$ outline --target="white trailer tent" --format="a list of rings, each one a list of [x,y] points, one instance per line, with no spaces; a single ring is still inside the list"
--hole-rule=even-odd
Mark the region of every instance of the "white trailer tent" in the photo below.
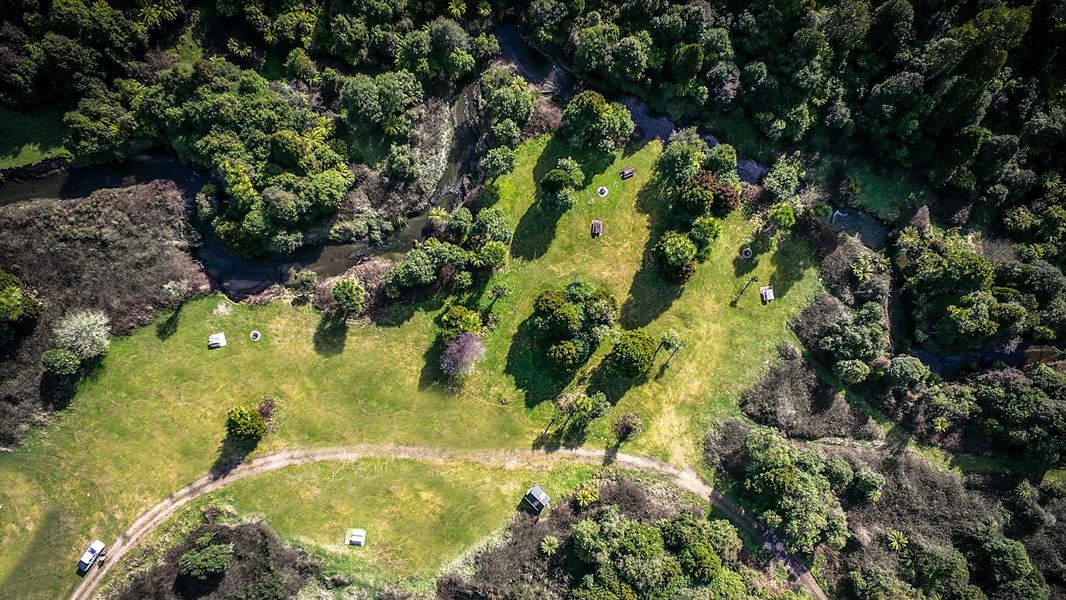
[[[366,537],[366,529],[353,528],[347,530],[345,541],[346,545],[361,547],[365,545]]]
[[[221,332],[213,334],[209,335],[208,348],[211,349],[215,349],[223,347],[227,345],[227,342],[225,334]]]
[[[761,299],[763,304],[767,304],[775,300],[774,290],[773,286],[764,286],[760,288],[760,293]]]

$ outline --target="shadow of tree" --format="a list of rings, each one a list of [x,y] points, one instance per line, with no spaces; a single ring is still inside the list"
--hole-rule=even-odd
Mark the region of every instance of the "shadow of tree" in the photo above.
[[[516,227],[511,249],[512,257],[533,260],[543,255],[548,249],[555,235],[559,219],[562,214],[556,211],[543,209],[538,202],[534,202],[520,219]]]
[[[444,348],[444,342],[441,336],[436,336],[433,342],[426,350],[423,355],[423,366],[420,372],[418,386],[421,389],[432,386],[437,383],[446,381],[447,377],[440,367],[440,362]]]
[[[239,438],[227,435],[220,444],[218,456],[208,472],[212,478],[217,479],[224,476],[241,464],[250,453],[256,449],[259,440],[255,438]]]
[[[648,378],[648,372],[632,377],[624,375],[616,369],[608,357],[598,365],[589,377],[587,393],[591,395],[602,392],[606,395],[607,399],[612,405],[616,405],[631,389],[645,383]]]
[[[667,208],[662,183],[654,181],[642,188],[636,198],[636,209],[649,216],[649,235],[643,252],[641,265],[632,282],[626,298],[621,309],[619,322],[624,327],[630,329],[643,327],[654,320],[669,308],[680,295],[684,286],[666,281],[662,276],[654,251],[654,247],[660,237],[676,223],[676,219]]]
[[[504,369],[504,373],[513,377],[516,387],[524,392],[526,408],[532,408],[544,401],[555,399],[573,378],[573,373],[561,373],[548,362],[543,347],[536,341],[530,317],[519,325],[511,341]]]
[[[77,391],[78,383],[78,376],[57,375],[52,373],[44,372],[41,377],[39,384],[39,392],[42,405],[52,411],[60,410],[67,407]]]
[[[184,302],[180,302],[167,318],[157,324],[155,333],[157,338],[162,341],[166,340],[176,332],[180,317],[181,312],[184,306]]]
[[[550,451],[562,448],[574,448],[582,446],[586,440],[588,422],[584,420],[577,420],[568,418],[556,426],[554,421],[542,432],[535,438],[531,448]]]
[[[348,329],[346,318],[337,312],[328,312],[323,314],[317,326],[313,336],[313,344],[315,352],[321,355],[328,356],[336,355],[344,351]]]
[[[409,294],[396,300],[389,299],[381,309],[371,313],[367,316],[375,325],[383,327],[399,327],[411,319],[417,311],[431,312],[439,310],[443,305],[447,294],[435,287],[410,292]]]
[[[739,277],[747,274],[753,271],[759,264],[760,257],[771,249],[773,245],[773,238],[770,232],[763,228],[759,228],[752,232],[751,236],[738,248],[733,262],[734,274]],[[751,249],[752,254],[751,258],[744,258],[743,253],[745,248]]]
[[[780,241],[775,253],[771,256],[770,260],[775,269],[770,278],[770,283],[774,288],[775,297],[783,298],[795,284],[803,278],[805,271],[814,266],[813,256],[804,240],[796,234],[792,234]]]

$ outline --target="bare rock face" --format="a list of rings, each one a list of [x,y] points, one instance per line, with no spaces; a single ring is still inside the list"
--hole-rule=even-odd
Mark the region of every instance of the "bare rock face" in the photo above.
[[[201,266],[188,252],[192,239],[186,198],[174,183],[162,180],[124,188],[100,190],[85,198],[66,200],[34,200],[0,207],[0,269],[16,274],[41,302],[43,310],[30,332],[0,353],[0,446],[18,442],[32,418],[40,422],[48,411],[64,407],[73,391],[71,383],[44,376],[39,364],[42,352],[52,347],[52,325],[69,309],[99,309],[108,315],[114,334],[121,334],[148,322],[161,310],[175,303],[162,288],[168,281],[186,280],[193,295],[211,288]]]

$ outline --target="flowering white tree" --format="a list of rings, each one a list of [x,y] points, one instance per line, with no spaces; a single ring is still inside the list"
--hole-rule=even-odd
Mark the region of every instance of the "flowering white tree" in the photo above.
[[[103,354],[109,347],[110,326],[108,317],[102,311],[90,310],[75,310],[65,315],[56,325],[54,330],[57,346],[73,351],[83,361]]]

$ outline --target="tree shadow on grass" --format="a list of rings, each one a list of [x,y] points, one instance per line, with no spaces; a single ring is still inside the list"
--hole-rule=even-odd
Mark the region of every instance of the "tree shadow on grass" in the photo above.
[[[255,438],[241,438],[227,435],[220,444],[218,456],[208,472],[214,480],[223,477],[240,465],[257,446],[259,440]]]
[[[547,400],[554,400],[573,378],[572,373],[559,373],[548,361],[545,355],[546,350],[535,339],[531,318],[527,318],[519,326],[511,341],[504,369],[505,373],[513,377],[516,387],[524,392],[526,408],[532,408]]]
[[[765,228],[760,228],[753,232],[749,238],[738,248],[733,261],[734,273],[738,278],[752,272],[758,266],[761,256],[772,249],[773,236]],[[749,259],[744,257],[743,252],[746,248],[751,250],[752,255]]]
[[[419,389],[425,389],[448,379],[440,367],[441,359],[445,345],[442,337],[438,335],[427,349],[423,355],[423,366],[420,372],[418,384]]]
[[[582,446],[587,438],[588,421],[573,419],[568,416],[561,424],[554,420],[535,438],[532,444],[533,449],[552,451],[564,448],[574,448]]]
[[[794,285],[803,278],[806,271],[814,266],[813,257],[805,241],[796,234],[792,234],[780,241],[775,253],[769,259],[775,269],[770,278],[770,283],[774,288],[776,298],[783,298]]]
[[[178,304],[167,318],[157,324],[156,329],[156,336],[159,340],[164,341],[170,338],[176,332],[180,317],[181,312],[184,306],[184,301]]]
[[[615,405],[632,389],[646,382],[649,374],[645,372],[636,376],[627,376],[620,372],[611,362],[609,358],[603,360],[590,375],[587,393],[593,395],[600,392],[604,393],[611,405]]]
[[[516,227],[511,250],[513,256],[527,260],[533,260],[545,254],[554,238],[561,213],[557,211],[542,208],[539,202],[534,202],[523,215]]]
[[[655,255],[654,248],[659,239],[675,222],[665,203],[662,185],[653,181],[641,189],[636,198],[636,209],[649,216],[649,235],[643,252],[641,266],[634,278],[622,307],[619,321],[622,326],[628,329],[640,328],[653,321],[667,310],[681,294],[683,286],[666,281],[663,277]]]
[[[324,356],[333,356],[339,354],[344,350],[348,329],[347,321],[344,315],[338,312],[330,311],[323,314],[317,326],[313,336],[313,344],[315,352]]]
[[[377,326],[386,327],[398,327],[409,321],[418,311],[431,312],[439,310],[443,305],[447,294],[436,287],[424,290],[413,291],[399,299],[387,299],[384,306],[380,309],[373,312],[369,315],[370,320]]]

